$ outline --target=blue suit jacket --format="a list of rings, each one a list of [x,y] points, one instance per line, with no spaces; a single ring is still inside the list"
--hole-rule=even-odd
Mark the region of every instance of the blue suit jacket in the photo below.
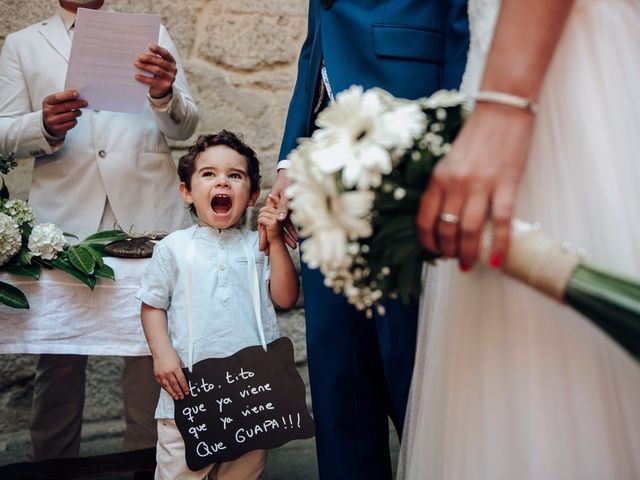
[[[297,144],[297,138],[309,136],[312,129],[312,104],[316,90],[321,60],[323,56],[333,91],[337,93],[355,84],[368,88],[378,86],[399,97],[413,99],[428,95],[439,89],[458,88],[465,67],[469,38],[466,0],[334,0],[309,0],[308,32],[299,57],[297,81],[290,104],[279,159],[284,159]]]

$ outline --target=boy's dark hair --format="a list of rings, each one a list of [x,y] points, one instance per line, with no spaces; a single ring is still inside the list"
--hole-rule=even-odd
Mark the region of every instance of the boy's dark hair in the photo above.
[[[223,130],[215,134],[204,134],[199,136],[194,144],[191,146],[186,154],[179,158],[177,169],[180,181],[184,183],[187,189],[191,192],[191,180],[192,176],[195,172],[197,157],[208,148],[219,145],[223,145],[230,148],[246,158],[250,183],[250,193],[256,192],[260,186],[260,182],[259,161],[254,150],[246,144],[234,133],[226,130]]]

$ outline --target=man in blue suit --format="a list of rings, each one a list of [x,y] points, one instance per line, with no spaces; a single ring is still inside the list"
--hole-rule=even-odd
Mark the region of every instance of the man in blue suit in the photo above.
[[[317,111],[335,94],[357,83],[365,88],[380,87],[399,97],[413,99],[428,95],[439,89],[458,88],[465,65],[468,46],[467,0],[310,0],[307,37],[300,53],[296,86],[290,103],[276,179],[271,193],[279,198],[280,219],[285,221],[287,209],[283,192],[289,183],[286,176],[287,156],[296,145],[296,138],[310,136]],[[320,478],[329,480],[348,479],[391,479],[388,421],[389,416],[401,436],[415,353],[417,314],[417,305],[387,302],[385,316],[368,319],[325,286],[320,272],[302,265],[302,274],[306,313],[308,358]],[[268,248],[264,239],[261,248]]]

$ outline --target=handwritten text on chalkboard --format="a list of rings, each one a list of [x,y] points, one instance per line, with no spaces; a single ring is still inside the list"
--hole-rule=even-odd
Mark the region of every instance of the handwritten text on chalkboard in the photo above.
[[[210,464],[233,460],[252,450],[274,448],[295,439],[308,438],[314,436],[314,426],[306,406],[304,383],[295,368],[292,343],[288,338],[283,337],[270,343],[266,352],[261,346],[248,347],[229,357],[203,360],[195,364],[191,373],[184,369],[189,383],[190,394],[182,400],[175,401],[175,421],[185,442],[187,464],[191,470],[197,471]]]

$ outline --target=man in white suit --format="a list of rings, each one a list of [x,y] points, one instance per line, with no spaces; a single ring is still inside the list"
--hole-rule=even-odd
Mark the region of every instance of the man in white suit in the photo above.
[[[63,91],[77,7],[102,9],[104,0],[74,1],[61,0],[55,16],[7,36],[0,57],[0,152],[13,152],[19,157],[36,157],[29,200],[39,222],[51,222],[81,238],[100,230],[111,229],[116,225],[135,232],[170,231],[188,226],[192,221],[178,193],[178,180],[166,138],[187,139],[194,133],[198,120],[197,110],[180,64],[176,49],[166,29],[162,25],[158,44],[131,61],[146,75],[136,75],[137,80],[149,86],[148,103],[142,114],[127,114],[87,109],[87,102],[74,90]],[[39,360],[34,389],[34,400],[31,423],[32,447],[31,458],[35,460],[58,457],[73,457],[79,454],[81,420],[84,398],[86,355],[42,355]],[[123,383],[127,429],[125,433],[125,450],[155,446],[156,430],[153,413],[159,390],[153,378],[151,357],[133,357],[125,360]]]

